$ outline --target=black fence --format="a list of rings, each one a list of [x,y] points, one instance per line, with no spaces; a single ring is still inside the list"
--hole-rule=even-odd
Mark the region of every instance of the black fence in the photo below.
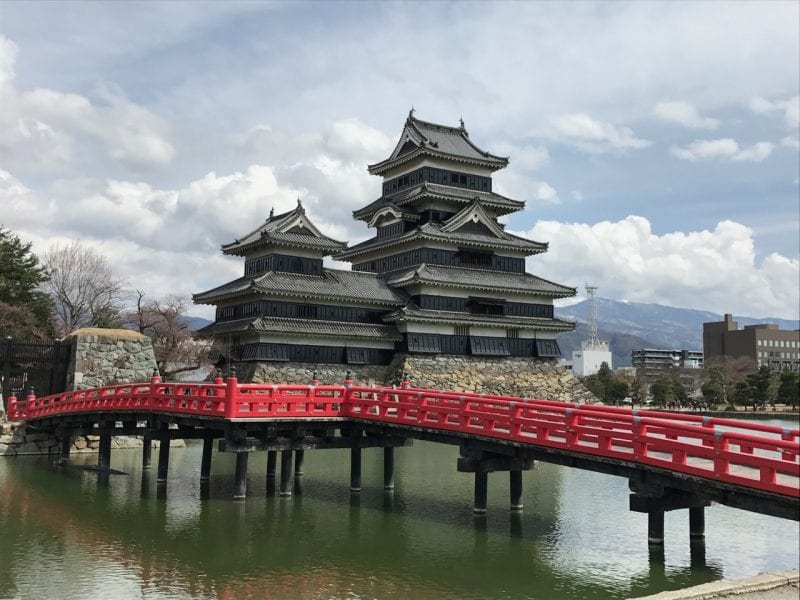
[[[2,397],[5,409],[9,395],[24,396],[32,387],[37,397],[65,391],[67,371],[71,350],[71,343],[67,341],[27,341],[10,338],[0,339],[0,378],[2,382]]]

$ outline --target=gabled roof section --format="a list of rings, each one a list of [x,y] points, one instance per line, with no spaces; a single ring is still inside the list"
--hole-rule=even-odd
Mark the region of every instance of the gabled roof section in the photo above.
[[[353,218],[369,222],[375,212],[390,204],[400,209],[412,206],[416,201],[426,198],[449,200],[461,204],[470,203],[475,200],[479,200],[482,205],[495,211],[498,216],[509,214],[522,210],[525,206],[525,202],[511,199],[496,193],[454,187],[427,182],[388,197],[381,197],[364,207],[353,212]]]
[[[368,224],[371,227],[375,227],[379,218],[386,215],[390,215],[398,219],[410,221],[417,221],[420,219],[419,215],[403,210],[393,203],[391,202],[386,202],[373,212]]]
[[[393,287],[402,288],[419,283],[440,287],[459,288],[471,290],[483,290],[493,292],[507,292],[519,294],[535,294],[557,298],[575,296],[576,289],[558,284],[527,273],[500,272],[486,270],[423,264],[415,268],[397,272],[387,278],[387,284]]]
[[[453,127],[432,123],[415,118],[411,109],[400,137],[390,157],[368,167],[370,174],[379,175],[398,165],[423,155],[438,157],[474,164],[496,170],[503,168],[508,165],[508,158],[494,155],[481,149],[471,141],[462,121],[460,127]]]
[[[402,291],[391,289],[377,274],[333,269],[323,269],[323,277],[272,271],[253,277],[241,278],[219,287],[193,296],[193,302],[200,304],[216,304],[222,301],[248,295],[281,296],[319,301],[325,300],[355,304],[374,304],[382,306],[395,306],[405,304],[406,298]]]
[[[391,238],[372,238],[349,248],[333,257],[337,260],[351,261],[356,258],[373,252],[377,250],[392,248],[420,240],[429,240],[452,245],[453,250],[463,247],[472,247],[482,250],[510,250],[524,253],[530,255],[546,252],[549,244],[534,241],[507,233],[496,226],[502,237],[492,234],[465,231],[443,232],[441,224],[429,222],[401,235]],[[392,254],[399,250],[391,250]]]
[[[486,214],[478,200],[474,200],[470,205],[443,223],[439,230],[444,233],[452,233],[456,232],[463,227],[471,223],[480,223],[492,234],[498,238],[504,240],[509,240],[515,237],[505,232],[493,219]]]
[[[270,245],[299,248],[307,250],[318,250],[321,256],[326,256],[346,249],[347,243],[337,241],[322,234],[307,216],[299,198],[297,207],[291,211],[276,215],[272,212],[267,220],[259,227],[234,242],[222,245],[223,254],[242,256],[256,248]]]

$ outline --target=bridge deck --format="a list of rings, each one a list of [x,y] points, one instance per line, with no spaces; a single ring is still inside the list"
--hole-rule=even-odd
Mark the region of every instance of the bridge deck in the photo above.
[[[796,519],[800,502],[800,429],[789,429],[758,423],[680,413],[581,405],[545,400],[418,389],[405,385],[399,389],[340,385],[297,385],[239,384],[234,377],[209,383],[165,383],[155,378],[151,382],[76,391],[40,398],[10,399],[9,418],[33,421],[44,428],[85,427],[104,421],[165,418],[178,427],[175,437],[224,437],[230,450],[247,437],[263,440],[285,436],[303,437],[303,430],[327,425],[344,429],[355,425],[376,435],[403,436],[483,448],[488,452],[557,463],[606,472],[697,493],[719,502]]]

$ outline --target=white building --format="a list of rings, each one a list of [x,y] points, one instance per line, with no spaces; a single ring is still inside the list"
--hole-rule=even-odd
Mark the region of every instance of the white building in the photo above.
[[[608,342],[587,340],[581,343],[581,351],[573,351],[572,356],[572,370],[574,375],[578,377],[584,377],[596,374],[599,370],[603,362],[606,362],[611,369],[612,365],[612,354],[609,349]]]

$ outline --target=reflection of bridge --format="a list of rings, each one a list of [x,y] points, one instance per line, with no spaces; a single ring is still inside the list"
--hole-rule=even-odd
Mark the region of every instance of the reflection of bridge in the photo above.
[[[111,440],[114,435],[144,435],[143,467],[150,467],[151,439],[159,439],[158,483],[167,483],[170,439],[204,439],[201,478],[209,477],[214,440],[220,439],[219,450],[236,453],[235,498],[245,498],[248,457],[251,451],[267,451],[267,477],[276,476],[277,451],[281,451],[280,494],[292,494],[292,451],[295,457],[294,474],[301,474],[306,449],[350,448],[352,492],[361,489],[361,449],[376,446],[384,449],[384,488],[394,487],[394,447],[409,445],[413,438],[459,445],[458,471],[475,473],[474,508],[477,514],[486,511],[488,472],[509,470],[511,509],[522,509],[522,474],[538,460],[628,477],[631,490],[630,510],[649,513],[649,541],[663,543],[664,511],[689,508],[691,536],[704,535],[704,507],[714,501],[747,510],[796,520],[800,519],[800,430],[727,419],[499,396],[415,389],[405,381],[400,389],[339,385],[297,385],[241,384],[233,377],[208,383],[163,383],[156,377],[149,382],[76,391],[41,398],[9,399],[9,419],[35,421],[37,428],[55,433],[62,441],[62,460],[68,460],[72,435],[80,434],[100,435],[99,469],[110,469]]]

